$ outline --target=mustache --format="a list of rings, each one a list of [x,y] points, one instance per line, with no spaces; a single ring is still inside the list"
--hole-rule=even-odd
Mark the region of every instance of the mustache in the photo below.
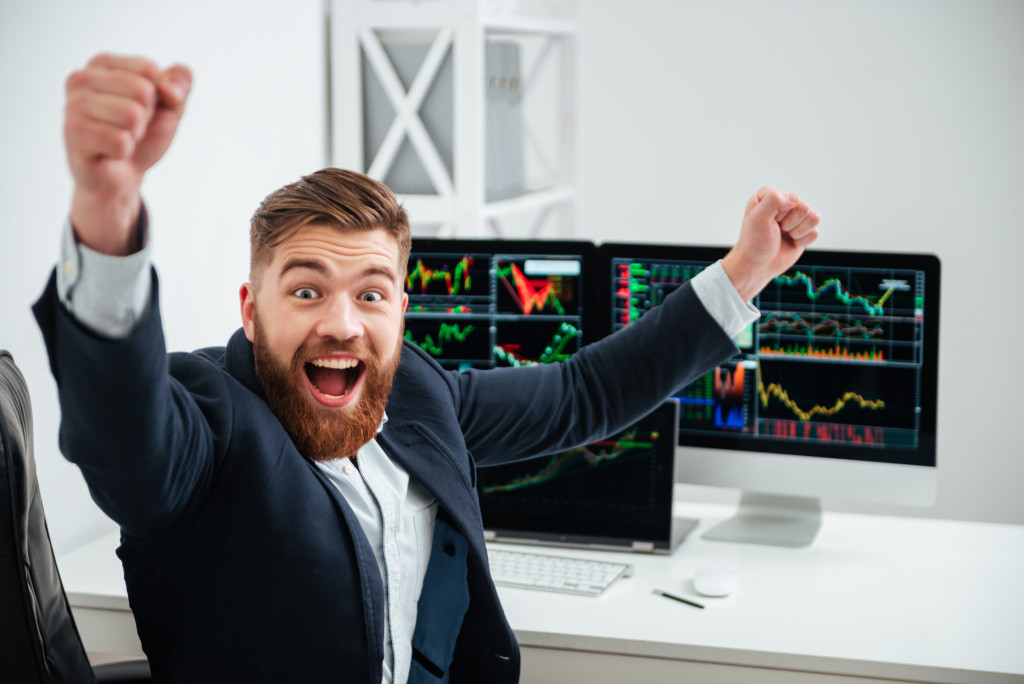
[[[306,363],[308,359],[336,354],[349,354],[365,360],[375,361],[378,357],[369,346],[364,343],[345,341],[335,341],[322,340],[306,342],[293,353],[292,364],[297,367]]]
[[[301,367],[307,359],[336,354],[349,354],[364,360],[370,365],[379,364],[381,358],[365,340],[356,341],[325,339],[305,341],[294,353],[292,359],[293,367]],[[397,348],[401,350],[403,337],[405,330],[405,323],[404,318],[400,320]]]

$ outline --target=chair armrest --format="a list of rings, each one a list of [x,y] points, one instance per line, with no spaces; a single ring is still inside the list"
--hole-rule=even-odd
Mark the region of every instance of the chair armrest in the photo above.
[[[151,672],[148,661],[141,659],[105,663],[93,666],[93,670],[97,680],[98,684],[148,684],[152,682]]]

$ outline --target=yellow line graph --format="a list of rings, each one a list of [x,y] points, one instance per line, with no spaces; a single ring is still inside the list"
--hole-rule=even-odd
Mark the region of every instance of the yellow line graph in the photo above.
[[[890,287],[879,300],[876,305],[877,307],[881,308],[889,297],[894,291],[895,289],[894,287]]]
[[[877,410],[883,409],[886,403],[882,400],[869,400],[854,392],[848,391],[830,407],[816,405],[807,411],[800,408],[789,396],[787,391],[780,385],[776,383],[770,383],[766,388],[759,378],[758,389],[762,405],[766,408],[771,396],[775,396],[801,420],[806,421],[817,415],[829,416],[837,413],[852,401],[857,403],[862,408]]]

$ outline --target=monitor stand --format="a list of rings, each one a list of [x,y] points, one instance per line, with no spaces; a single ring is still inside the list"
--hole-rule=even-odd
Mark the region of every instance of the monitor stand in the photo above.
[[[739,507],[735,515],[705,532],[702,536],[707,539],[792,547],[805,547],[812,544],[821,526],[822,510],[821,500],[815,497],[784,496],[743,491]]]

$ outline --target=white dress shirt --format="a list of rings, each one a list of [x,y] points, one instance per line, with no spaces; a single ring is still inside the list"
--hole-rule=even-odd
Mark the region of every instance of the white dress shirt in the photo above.
[[[348,457],[317,464],[340,492],[354,512],[372,548],[384,581],[387,603],[387,618],[385,622],[384,665],[383,681],[401,684],[407,680],[411,664],[411,644],[416,622],[418,602],[430,554],[437,511],[436,499],[400,466],[389,458],[373,439],[361,448],[357,455],[358,469]],[[378,433],[387,421],[385,417]]]

